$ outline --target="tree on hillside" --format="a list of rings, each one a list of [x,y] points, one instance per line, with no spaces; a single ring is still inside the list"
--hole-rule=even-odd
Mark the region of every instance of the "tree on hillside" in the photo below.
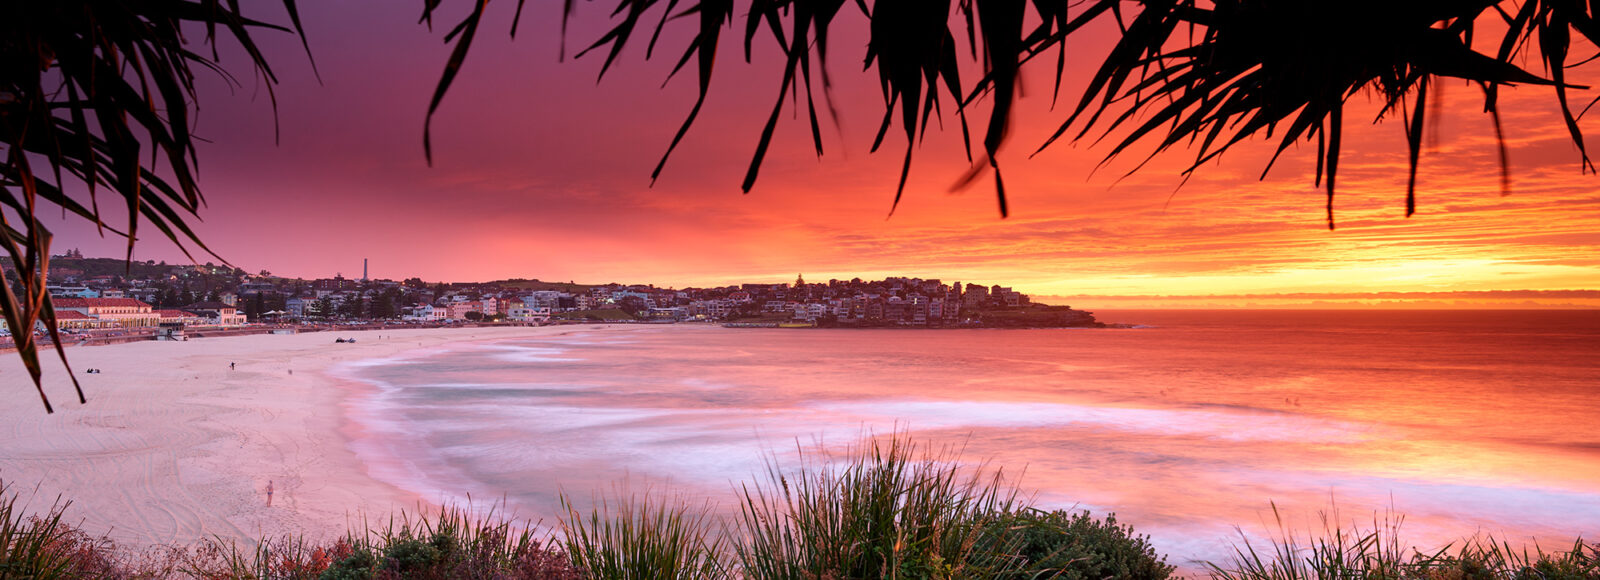
[[[1415,210],[1413,189],[1432,86],[1440,78],[1462,79],[1482,87],[1484,107],[1498,125],[1498,90],[1516,84],[1544,85],[1557,100],[1584,171],[1594,170],[1586,154],[1566,70],[1589,60],[1571,56],[1575,36],[1600,45],[1595,4],[1568,0],[1474,0],[1301,2],[1278,0],[876,0],[751,0],[736,7],[735,0],[617,0],[612,28],[577,54],[605,53],[602,76],[636,35],[650,33],[646,58],[654,56],[663,26],[685,26],[694,34],[670,71],[694,70],[699,96],[652,173],[654,179],[702,110],[720,53],[740,44],[748,61],[755,42],[775,42],[782,51],[777,98],[756,142],[742,188],[753,187],[787,101],[803,111],[817,155],[822,153],[820,101],[830,111],[829,33],[838,18],[863,18],[870,35],[864,58],[882,86],[885,109],[872,149],[882,147],[892,127],[903,133],[905,153],[895,203],[904,189],[914,149],[934,115],[953,117],[973,164],[963,183],[990,176],[1002,217],[1008,213],[1005,185],[995,154],[1006,140],[1022,65],[1054,67],[1057,96],[1067,60],[1098,56],[1068,41],[1087,26],[1111,23],[1120,35],[1042,150],[1058,140],[1109,139],[1108,159],[1143,144],[1151,156],[1183,145],[1194,153],[1193,170],[1249,137],[1276,138],[1279,154],[1300,141],[1317,143],[1316,181],[1325,185],[1330,228],[1347,99],[1367,91],[1382,97],[1386,116],[1400,118],[1410,158],[1406,214]],[[191,66],[222,71],[215,53],[184,45],[184,27],[204,27],[203,43],[232,38],[249,54],[248,65],[270,91],[276,79],[250,34],[263,28],[302,34],[295,0],[283,0],[290,28],[247,18],[234,0],[169,0],[137,3],[54,0],[0,4],[0,200],[10,207],[0,239],[20,287],[0,294],[0,310],[11,328],[28,328],[41,321],[55,333],[55,316],[46,293],[50,232],[36,219],[41,201],[128,240],[129,256],[141,222],[182,247],[211,253],[188,226],[202,204],[191,128],[195,95]],[[452,48],[423,122],[423,154],[431,159],[431,123],[484,21],[488,2],[479,0],[468,13],[442,37]],[[67,193],[78,186],[116,195],[129,209],[125,226],[105,223],[97,203],[84,204]],[[26,333],[17,337],[18,350],[48,411],[53,410],[41,386],[37,344]],[[980,99],[989,104],[975,156],[968,121]],[[445,0],[423,0],[421,13],[429,27]],[[1498,48],[1491,54],[1472,50],[1472,38],[1489,37]],[[982,64],[981,77],[962,79],[963,60]],[[1543,78],[1518,66],[1530,62],[1544,66]],[[740,37],[723,43],[724,30],[742,30]],[[563,0],[563,18],[570,18],[574,1]]]
[[[250,299],[245,302],[243,313],[247,316],[250,321],[258,321],[262,315],[266,311],[264,295],[260,293],[252,294]]]
[[[287,312],[287,298],[284,294],[273,293],[267,295],[263,300],[262,309],[263,307],[263,313],[272,311]]]
[[[341,317],[348,318],[357,319],[365,317],[365,295],[358,295],[349,297],[341,302],[337,311]]]
[[[313,303],[316,317],[320,318],[329,319],[336,317],[337,311],[337,306],[330,295],[319,298]]]
[[[383,292],[373,293],[373,298],[366,308],[366,315],[372,319],[391,319],[397,315],[398,309],[395,309],[395,301],[400,300],[400,290],[396,288],[384,288]]]
[[[648,306],[646,302],[643,298],[636,296],[626,296],[616,302],[616,308],[633,315],[637,316],[641,316],[648,310]]]
[[[153,305],[157,308],[166,308],[171,306],[175,301],[175,293],[170,287],[164,286],[155,293]]]

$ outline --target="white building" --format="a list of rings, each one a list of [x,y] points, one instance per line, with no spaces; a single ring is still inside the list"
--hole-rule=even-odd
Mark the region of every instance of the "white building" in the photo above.
[[[428,322],[443,321],[447,312],[445,308],[437,308],[431,304],[422,304],[414,306],[402,308],[402,319],[407,321]]]
[[[203,302],[187,306],[183,310],[194,313],[203,319],[202,324],[226,327],[236,327],[245,325],[247,321],[247,316],[239,312],[235,306],[219,302]]]
[[[152,311],[151,305],[134,299],[124,298],[56,298],[51,301],[56,312],[67,311],[74,311],[101,322],[102,326],[133,327],[157,327],[159,316]]]

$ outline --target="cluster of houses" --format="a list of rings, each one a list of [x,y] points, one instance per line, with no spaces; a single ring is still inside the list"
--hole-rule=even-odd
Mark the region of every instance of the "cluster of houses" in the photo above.
[[[483,296],[475,300],[464,294],[457,294],[437,304],[425,303],[403,308],[400,316],[402,320],[423,322],[440,321],[456,321],[478,319],[494,319],[502,316],[505,321],[546,324],[558,307],[542,303],[530,296],[521,298],[501,298],[494,296]]]
[[[550,313],[618,308],[652,320],[723,320],[757,317],[847,325],[945,326],[965,323],[964,313],[995,308],[1013,308],[1029,305],[1029,297],[1008,287],[954,283],[947,285],[936,279],[890,278],[881,281],[839,280],[809,284],[801,277],[793,284],[746,284],[716,288],[660,289],[649,286],[610,285],[593,287],[582,293],[543,291],[511,298],[507,315],[510,320],[548,317]],[[441,309],[477,308],[480,301],[492,309],[492,296],[479,300],[451,301],[443,305],[420,305],[414,316],[438,316]]]
[[[831,280],[825,283],[806,283],[802,276],[793,284],[748,284],[711,288],[665,289],[647,285],[611,284],[576,288],[572,291],[519,289],[509,284],[424,285],[399,283],[387,280],[363,281],[337,277],[308,281],[306,290],[284,301],[283,317],[292,320],[308,320],[328,317],[326,310],[338,310],[352,300],[370,301],[375,294],[390,289],[401,290],[409,305],[399,307],[392,318],[417,322],[443,322],[489,320],[542,324],[563,313],[616,309],[646,319],[665,321],[715,321],[752,317],[779,317],[805,322],[827,321],[834,324],[936,326],[961,324],[965,313],[994,308],[1014,308],[1029,305],[1029,297],[1008,287],[942,282],[936,279],[890,278],[881,281]],[[239,284],[240,295],[275,291],[269,282],[250,282]]]
[[[197,325],[227,327],[262,321],[292,322],[335,318],[392,319],[420,322],[499,320],[541,325],[564,313],[621,310],[635,317],[660,321],[774,319],[841,325],[951,326],[965,323],[978,311],[1028,306],[1029,297],[1008,287],[942,282],[936,279],[893,277],[872,282],[858,279],[808,283],[801,277],[792,284],[744,284],[712,288],[664,289],[648,285],[531,285],[557,289],[529,290],[529,283],[427,284],[415,278],[404,281],[333,278],[305,280],[249,275],[229,268],[178,267],[163,281],[101,276],[81,279],[68,274],[49,288],[62,329],[91,329]],[[207,280],[201,294],[211,299],[175,308],[152,308],[159,299],[171,304],[174,284],[189,292],[194,282],[182,279],[193,274]]]

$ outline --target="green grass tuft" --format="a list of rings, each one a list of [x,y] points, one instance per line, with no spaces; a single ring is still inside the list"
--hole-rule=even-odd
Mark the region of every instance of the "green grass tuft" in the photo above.
[[[1235,555],[1223,564],[1204,563],[1215,580],[1600,580],[1600,549],[1578,538],[1570,551],[1546,553],[1536,546],[1533,552],[1513,549],[1509,544],[1489,537],[1475,538],[1430,552],[1403,546],[1399,532],[1404,517],[1390,515],[1373,521],[1370,527],[1340,525],[1337,511],[1321,512],[1322,533],[1299,536],[1286,528],[1275,504],[1271,507],[1279,529],[1277,536],[1270,539],[1270,551],[1261,554],[1246,537],[1235,549]]]
[[[584,514],[579,511],[564,493],[560,498],[566,516],[561,520],[565,533],[567,550],[575,566],[586,571],[590,578],[625,580],[714,580],[728,577],[726,542],[711,517],[713,507],[710,503],[695,505],[683,498],[647,493],[628,496],[618,489],[612,498],[597,497],[594,508]]]
[[[21,578],[44,580],[74,577],[72,552],[68,549],[72,539],[69,527],[62,524],[61,516],[71,501],[63,502],[58,498],[42,516],[27,516],[26,505],[18,505],[19,494],[9,493],[9,487],[0,481],[0,579]]]
[[[775,458],[768,458],[767,483],[742,486],[739,526],[744,541],[734,547],[744,575],[752,579],[885,578],[987,578],[1018,569],[1024,563],[1015,556],[1016,534],[992,533],[1020,503],[1015,490],[1005,485],[1001,472],[962,466],[956,448],[920,453],[908,436],[899,433],[887,438],[868,440],[837,457],[800,450],[800,465],[791,471],[781,468]]]

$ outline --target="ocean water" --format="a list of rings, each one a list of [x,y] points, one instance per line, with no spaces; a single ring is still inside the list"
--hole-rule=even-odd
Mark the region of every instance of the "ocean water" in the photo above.
[[[849,445],[866,433],[908,431],[920,441],[963,446],[962,458],[1005,469],[1039,506],[1115,513],[1181,566],[1224,558],[1244,536],[1256,542],[1278,531],[1278,517],[1292,530],[1320,529],[1319,511],[1365,526],[1402,515],[1406,542],[1426,550],[1476,533],[1558,549],[1578,535],[1600,540],[1600,311],[1132,311],[1099,313],[1100,320],[1143,325],[1127,329],[950,330],[727,329],[710,325],[575,327],[558,335],[472,344],[344,365],[335,372],[355,384],[345,406],[355,433],[352,445],[374,476],[436,502],[503,501],[519,516],[554,523],[561,491],[582,503],[617,486],[707,497],[735,510],[735,485],[764,481],[764,459],[792,462],[796,447]]]

